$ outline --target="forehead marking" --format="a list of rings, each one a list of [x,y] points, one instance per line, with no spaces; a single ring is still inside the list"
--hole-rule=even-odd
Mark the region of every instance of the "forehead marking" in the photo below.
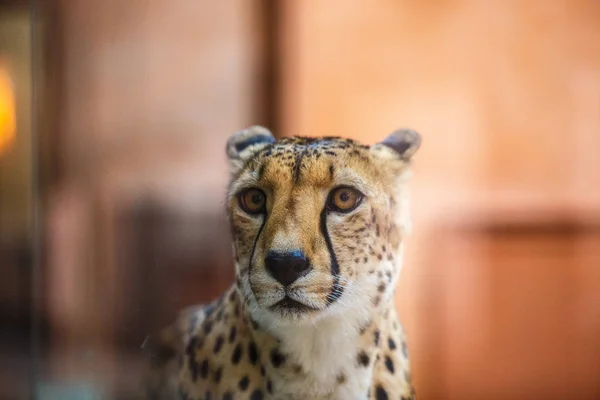
[[[233,180],[239,180],[242,176],[244,171],[252,171],[252,182],[257,183],[263,180],[270,160],[272,156],[279,161],[276,163],[283,167],[287,167],[291,176],[293,184],[297,184],[302,176],[302,166],[305,159],[310,156],[317,159],[322,155],[327,155],[331,157],[338,157],[337,150],[345,150],[350,154],[358,157],[362,159],[365,157],[359,151],[369,146],[360,145],[351,140],[346,140],[336,137],[322,137],[318,138],[298,137],[283,138],[276,142],[269,144],[255,153]],[[338,171],[332,164],[329,168],[329,180],[333,180]]]
[[[298,183],[300,177],[302,160],[307,153],[308,149],[309,148],[306,148],[300,151],[299,151],[297,156],[293,175],[294,183]]]
[[[266,165],[266,161],[265,161],[263,162],[262,162],[259,168],[257,175],[257,181],[258,181],[262,180],[262,176],[263,177]]]

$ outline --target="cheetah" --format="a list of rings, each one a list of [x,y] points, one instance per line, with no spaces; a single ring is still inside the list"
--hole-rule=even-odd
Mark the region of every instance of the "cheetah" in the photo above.
[[[265,127],[255,126],[233,134],[228,140],[226,148],[231,174],[226,203],[233,244],[236,281],[217,301],[182,311],[177,322],[165,330],[151,350],[152,365],[147,398],[198,400],[266,399],[357,400],[415,399],[405,335],[392,300],[402,264],[403,239],[411,231],[407,187],[411,172],[411,159],[420,146],[421,138],[417,132],[407,129],[397,130],[379,143],[368,146],[353,140],[334,137],[287,137],[277,141]]]

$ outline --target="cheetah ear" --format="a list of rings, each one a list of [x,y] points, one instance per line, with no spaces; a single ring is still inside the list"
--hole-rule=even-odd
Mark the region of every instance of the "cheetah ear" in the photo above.
[[[392,153],[394,157],[400,157],[400,160],[409,161],[417,151],[421,144],[421,137],[419,133],[410,129],[398,129],[392,133],[384,140],[372,146],[373,150],[378,152],[385,153],[389,156]],[[393,150],[393,153],[388,150]]]
[[[226,149],[233,174],[243,167],[246,161],[259,150],[272,143],[275,142],[275,138],[269,130],[261,126],[253,126],[237,132],[230,136],[227,142]]]

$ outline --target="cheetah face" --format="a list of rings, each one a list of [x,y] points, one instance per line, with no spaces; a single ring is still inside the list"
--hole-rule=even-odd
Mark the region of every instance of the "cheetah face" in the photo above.
[[[351,140],[338,138],[286,138],[276,141],[268,130],[260,127],[253,127],[233,135],[228,141],[227,150],[232,170],[227,204],[233,239],[238,288],[255,319],[280,324],[309,324],[328,315],[358,312],[375,307],[391,298],[399,270],[402,238],[409,225],[405,183],[408,178],[410,159],[419,147],[420,137],[416,132],[408,130],[397,131],[382,142],[369,147]]]

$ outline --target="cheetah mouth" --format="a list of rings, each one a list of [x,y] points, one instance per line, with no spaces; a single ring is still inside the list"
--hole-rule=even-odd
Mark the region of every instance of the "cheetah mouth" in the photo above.
[[[309,306],[291,298],[292,297],[286,296],[283,299],[271,306],[271,309],[278,311],[289,311],[301,313],[313,311],[318,311],[316,307]]]

